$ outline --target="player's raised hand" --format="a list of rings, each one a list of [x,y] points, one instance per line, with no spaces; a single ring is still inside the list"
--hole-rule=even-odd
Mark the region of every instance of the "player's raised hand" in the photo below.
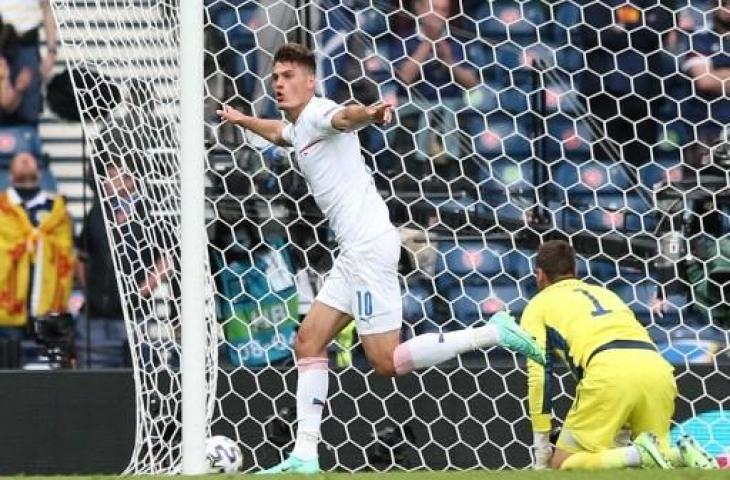
[[[372,122],[378,124],[388,124],[392,119],[392,111],[393,105],[387,101],[382,101],[384,102],[379,102],[368,107],[367,108],[367,112],[370,117]]]
[[[221,120],[236,124],[244,120],[247,116],[235,109],[227,105],[223,105],[221,109],[217,110],[216,113],[220,116]]]

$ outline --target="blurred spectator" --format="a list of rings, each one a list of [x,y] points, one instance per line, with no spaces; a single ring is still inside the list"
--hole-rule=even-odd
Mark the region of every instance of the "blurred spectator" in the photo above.
[[[157,315],[154,292],[165,281],[170,282],[172,291],[178,291],[177,278],[173,278],[173,250],[167,229],[171,227],[159,219],[151,218],[152,207],[138,192],[137,179],[124,167],[109,163],[98,172],[103,177],[103,202],[112,237],[111,243],[116,250],[117,271],[122,279],[123,304],[134,321],[132,333],[140,338],[129,344],[142,345],[144,358],[154,355],[167,357],[172,350],[175,332],[166,321],[176,317],[176,305],[166,305],[173,311],[162,318]],[[108,332],[113,340],[123,333],[116,326],[113,331]],[[101,325],[102,334],[106,334]],[[179,298],[179,294],[171,296]]]
[[[721,130],[730,123],[730,0],[719,0],[719,5],[714,11],[712,27],[708,30],[696,33],[691,38],[691,50],[683,64],[683,68],[694,80],[694,86],[700,102],[697,106],[699,121],[706,120],[707,105],[710,101],[710,122],[700,124],[699,140],[708,145],[721,134]]]
[[[119,293],[111,251],[104,221],[101,201],[97,197],[84,220],[83,229],[78,240],[79,261],[77,265],[77,277],[85,294],[85,308],[81,310],[78,325],[79,337],[79,362],[81,366],[111,368],[126,365],[125,344],[127,340],[121,299]],[[105,179],[104,191],[111,191],[110,179]]]
[[[253,103],[262,97],[265,92],[261,79],[257,76],[258,64],[257,53],[257,42],[254,32],[261,24],[261,8],[257,3],[247,0],[231,0],[227,2],[208,2],[207,12],[212,24],[218,27],[211,30],[218,45],[212,48],[222,61],[222,65],[218,66],[226,75],[226,99],[232,89],[235,96],[235,103],[240,102],[247,113],[253,112]]]
[[[48,193],[40,189],[40,174],[36,158],[31,154],[24,152],[16,155],[11,164],[10,174],[12,186],[0,195],[0,238],[2,242],[0,249],[0,276],[3,280],[0,289],[0,331],[2,336],[20,339],[26,335],[30,319],[40,317],[50,313],[65,313],[73,281],[72,225],[63,197]]]
[[[112,232],[114,237],[113,244],[123,250],[119,252],[122,270],[125,278],[134,281],[135,288],[128,290],[138,297],[135,306],[148,299],[160,283],[166,279],[172,263],[155,243],[165,236],[160,232],[155,232],[157,227],[149,215],[151,208],[138,192],[135,178],[122,167],[111,164],[107,166],[103,187],[107,200],[108,216],[114,225]],[[148,313],[152,309],[145,309]]]
[[[11,124],[20,123],[36,125],[42,109],[42,98],[41,89],[43,80],[48,79],[55,64],[58,45],[58,35],[49,0],[5,0],[0,3],[0,18],[2,22],[0,34],[2,41],[0,48],[5,61],[0,63],[0,75],[5,77],[1,85],[4,91],[0,95],[0,105],[3,111],[2,122]],[[40,31],[41,27],[45,30],[46,46],[46,54],[41,62],[39,49]],[[2,68],[2,63],[6,63],[8,68]],[[5,91],[9,86],[11,90]]]
[[[21,125],[19,126],[12,126],[0,127],[0,190],[4,190],[10,186],[10,166],[14,158],[21,153],[33,156],[36,160],[39,171],[40,179],[40,189],[53,192],[57,191],[57,184],[56,180],[48,166],[48,162],[41,149],[41,141],[36,127]]]
[[[123,158],[126,166],[130,169],[130,174],[137,175],[138,172],[142,172],[149,177],[161,171],[167,177],[166,167],[172,159],[173,148],[177,142],[173,117],[158,115],[156,109],[160,102],[151,82],[141,79],[132,79],[128,82],[123,104],[123,115],[113,116],[106,122],[104,128],[95,140],[95,150],[104,152],[116,161]]]
[[[695,308],[711,319],[714,324],[724,329],[730,328],[730,306],[727,301],[730,297],[730,238],[710,239],[704,238],[701,246],[696,249],[697,258],[687,262],[686,269],[687,282],[692,286],[693,297],[696,301]]]
[[[444,101],[463,100],[464,89],[476,86],[479,82],[478,73],[464,63],[463,48],[448,32],[446,22],[452,15],[452,3],[448,0],[417,0],[414,4],[415,13],[418,17],[418,35],[414,38],[406,40],[406,57],[396,65],[398,77],[408,85],[413,85],[419,80],[423,80],[430,85],[415,85],[409,90],[418,92],[413,98],[433,103],[440,99]],[[452,75],[457,84],[451,83]]]
[[[16,78],[12,78],[10,68],[5,58],[0,57],[0,110],[5,117],[11,117],[19,107],[25,93],[31,85],[33,78],[32,72],[27,68],[23,68],[18,74]]]
[[[469,146],[457,134],[455,112],[463,108],[466,91],[480,84],[479,73],[465,60],[463,46],[448,32],[447,21],[453,16],[452,8],[455,4],[447,0],[416,0],[413,6],[417,21],[417,29],[415,36],[405,31],[399,33],[405,40],[393,39],[382,48],[384,56],[394,65],[394,77],[390,72],[391,66],[385,61],[378,62],[386,80],[382,88],[384,98],[404,106],[398,109],[399,121],[411,131],[416,132],[418,149],[422,155],[429,157],[440,154],[444,150],[453,157],[460,157]],[[370,75],[377,78],[375,68],[377,61],[371,62]],[[404,151],[412,149],[412,145],[403,145],[397,150]]]
[[[657,3],[650,0],[638,0],[628,3],[617,0],[589,4],[584,11],[585,22],[580,35],[582,50],[586,51],[587,71],[581,73],[578,78],[579,90],[589,98],[589,111],[598,118],[595,125],[604,125],[605,132],[596,132],[601,139],[597,144],[595,156],[600,159],[627,160],[636,166],[652,161],[651,146],[656,143],[660,129],[657,110],[663,104],[648,101],[661,93],[661,84],[657,75],[662,67],[663,56],[657,55],[661,42],[661,33],[673,25],[672,15],[658,15],[652,8]]]

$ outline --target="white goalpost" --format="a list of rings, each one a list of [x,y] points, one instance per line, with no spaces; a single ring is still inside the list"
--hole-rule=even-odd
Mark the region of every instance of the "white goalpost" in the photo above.
[[[206,253],[204,179],[205,174],[203,117],[204,96],[203,54],[203,1],[181,1],[180,8],[180,188],[181,197],[181,294],[182,354],[180,367],[182,374],[182,474],[192,475],[208,473],[205,455],[205,439],[208,433],[206,373],[206,306],[205,295],[209,293],[208,282],[209,274],[206,268]]]
[[[536,290],[531,265],[537,244],[548,238],[569,238],[578,252],[580,276],[609,287],[624,299],[677,370],[679,397],[672,435],[690,431],[716,456],[724,455],[730,438],[724,433],[728,367],[721,361],[729,343],[730,205],[723,193],[730,178],[703,157],[722,158],[713,141],[721,101],[697,92],[682,62],[692,62],[692,37],[707,34],[714,0],[701,8],[681,2],[655,9],[573,0],[411,1],[339,0],[51,0],[91,155],[97,194],[103,208],[131,348],[136,394],[136,439],[126,474],[205,473],[205,438],[223,434],[241,445],[245,473],[277,464],[292,447],[296,427],[292,344],[299,324],[338,253],[337,246],[298,169],[296,154],[218,120],[215,110],[224,104],[261,117],[278,117],[269,82],[273,54],[284,42],[305,42],[317,55],[318,92],[340,103],[394,101],[395,122],[360,132],[363,157],[403,239],[400,278],[404,309],[403,337],[472,326],[505,307],[518,317]],[[324,471],[528,468],[532,461],[524,363],[510,353],[494,349],[470,353],[448,364],[395,379],[379,379],[365,364],[357,335],[348,326],[329,349],[331,387],[323,419],[320,459]],[[555,413],[563,415],[573,399],[571,373],[557,368],[552,385]]]
[[[207,257],[205,214],[205,157],[203,119],[204,80],[203,71],[203,1],[184,1],[177,12],[177,2],[73,1],[53,4],[83,118],[83,125],[92,142],[94,172],[98,179],[98,194],[104,207],[120,291],[125,299],[124,314],[131,346],[135,380],[137,429],[134,451],[127,473],[206,473],[205,443],[213,413],[218,356],[213,346],[218,342]],[[109,82],[102,85],[93,83],[86,73],[98,73]],[[122,222],[113,211],[121,206],[128,213]],[[112,29],[111,36],[91,24]],[[148,49],[144,43],[152,38],[156,48]]]

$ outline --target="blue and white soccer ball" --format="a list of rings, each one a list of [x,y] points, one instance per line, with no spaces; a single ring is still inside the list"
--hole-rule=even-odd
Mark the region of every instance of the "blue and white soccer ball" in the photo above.
[[[227,437],[220,435],[209,437],[206,441],[206,457],[208,464],[209,473],[218,473],[233,474],[239,472],[242,466],[243,460],[241,449],[235,441]]]

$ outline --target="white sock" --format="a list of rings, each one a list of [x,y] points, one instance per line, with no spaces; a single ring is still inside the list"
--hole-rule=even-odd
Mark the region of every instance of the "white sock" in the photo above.
[[[641,464],[641,459],[640,454],[637,448],[633,446],[628,447],[624,447],[625,451],[626,459],[626,467],[639,467]]]
[[[476,328],[467,328],[457,331],[438,334],[430,333],[417,336],[399,345],[394,352],[394,362],[396,373],[401,376],[415,370],[439,364],[453,358],[462,353],[480,348],[496,345],[499,341],[499,335],[497,329],[492,324]]]
[[[297,361],[298,376],[296,397],[297,401],[297,435],[292,455],[305,460],[318,457],[317,449],[319,441],[323,410],[328,392],[328,358],[305,358]]]

